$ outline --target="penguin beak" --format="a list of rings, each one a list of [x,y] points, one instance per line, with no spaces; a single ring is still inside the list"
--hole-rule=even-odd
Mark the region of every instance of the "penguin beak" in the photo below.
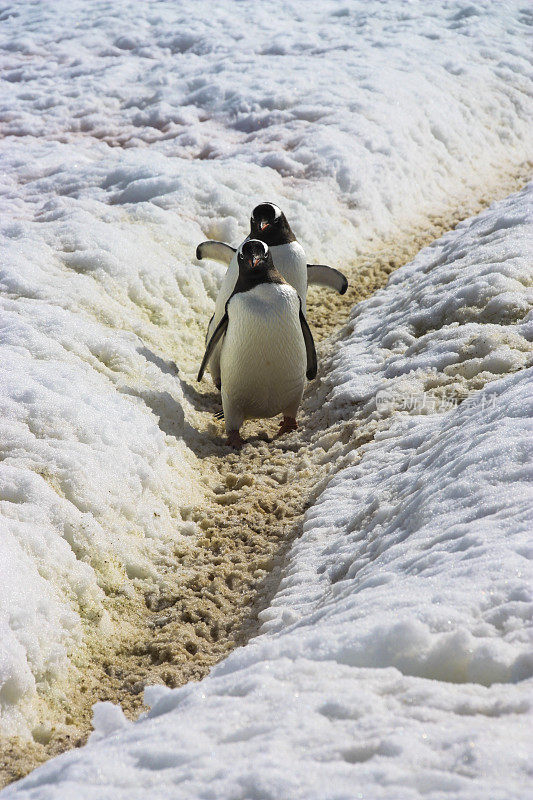
[[[264,230],[269,227],[270,223],[267,222],[263,220],[260,224],[260,230]]]
[[[260,264],[261,258],[260,256],[257,256],[252,259],[252,266],[255,267],[256,267],[259,262]]]

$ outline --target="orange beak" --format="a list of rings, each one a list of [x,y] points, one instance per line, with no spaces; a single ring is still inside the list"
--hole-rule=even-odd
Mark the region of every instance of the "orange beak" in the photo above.
[[[270,223],[269,223],[265,221],[261,221],[260,225],[260,229],[263,230],[268,227]]]

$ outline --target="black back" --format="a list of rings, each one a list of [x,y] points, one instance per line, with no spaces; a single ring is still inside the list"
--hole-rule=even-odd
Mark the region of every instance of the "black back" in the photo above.
[[[260,204],[254,208],[250,222],[250,239],[256,239],[265,243],[270,247],[286,244],[296,240],[291,228],[283,212],[273,203],[266,202]]]

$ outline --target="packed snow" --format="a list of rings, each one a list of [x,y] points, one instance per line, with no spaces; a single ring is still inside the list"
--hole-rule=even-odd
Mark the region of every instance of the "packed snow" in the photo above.
[[[293,544],[278,591],[262,617],[262,633],[219,665],[201,682],[174,691],[157,685],[144,691],[151,711],[137,723],[128,723],[120,709],[107,702],[95,706],[94,732],[87,747],[52,761],[3,794],[7,798],[139,799],[149,793],[175,798],[347,798],[465,798],[529,798],[531,709],[533,657],[529,624],[532,616],[531,513],[532,370],[509,357],[505,378],[499,375],[460,403],[443,408],[387,408],[384,425],[371,442],[353,454],[353,463],[337,473],[306,514],[302,536]],[[526,219],[533,188],[500,203],[419,254],[413,263],[399,270],[387,287],[359,306],[343,349],[372,347],[415,309],[430,311],[420,298],[438,295],[425,365],[434,375],[446,374],[449,356],[435,367],[431,352],[455,353],[447,329],[479,338],[491,323],[482,321],[488,304],[510,308],[512,290],[517,292],[517,308],[525,308]],[[374,368],[374,387],[381,387],[396,356],[394,351]],[[509,317],[497,330],[524,337],[532,328]],[[419,388],[423,366],[413,372],[414,392]],[[350,363],[357,369],[364,357],[355,352]],[[491,292],[484,281],[490,273],[497,288]],[[472,353],[464,348],[463,365]]]
[[[189,511],[204,496],[194,450],[196,437],[188,383],[196,371],[222,268],[194,261],[195,245],[205,237],[239,243],[254,203],[267,199],[281,205],[310,258],[341,268],[367,247],[450,207],[454,198],[474,197],[528,157],[528,52],[525,32],[532,15],[524,2],[323,2],[261,4],[145,2],[61,0],[53,3],[13,3],[0,9],[1,224],[0,312],[0,732],[29,738],[47,714],[39,699],[62,695],[75,673],[74,656],[90,637],[113,636],[105,595],[131,597],[137,588],[164,586],[176,541],[185,548],[197,532]],[[264,762],[265,785],[242,761],[228,793],[274,797],[292,756],[301,766],[304,741],[316,755],[301,769],[308,796],[322,796],[360,761],[378,778],[373,756],[393,759],[397,792],[411,792],[401,734],[397,753],[379,740],[380,718],[418,735],[416,713],[429,715],[426,739],[413,748],[430,771],[464,763],[475,776],[489,737],[469,762],[457,742],[472,715],[519,715],[525,708],[519,684],[496,689],[484,685],[526,677],[529,663],[512,631],[498,637],[472,628],[475,606],[450,613],[459,667],[437,616],[418,619],[405,581],[409,622],[396,632],[380,605],[387,588],[373,590],[386,644],[375,643],[371,665],[331,663],[328,675],[309,655],[307,633],[290,656],[244,666],[259,645],[237,654],[208,681],[161,698],[150,718],[123,733],[131,742],[165,720],[165,746],[131,758],[159,784],[165,764],[200,785],[208,773],[194,767],[222,737],[213,720],[236,709],[230,739],[207,768],[225,773],[226,752],[245,752],[236,729],[255,731],[253,715],[266,720],[254,743]],[[380,436],[364,456],[373,470],[391,447],[390,468],[422,447],[417,437],[452,437],[456,417],[473,432],[483,410],[445,404],[526,365],[531,337],[525,238],[527,197],[524,193],[449,235],[392,278],[389,288],[356,313],[321,376],[328,419],[373,417]],[[289,634],[273,632],[311,612],[286,584],[287,609],[278,595],[265,617],[266,649]],[[518,401],[523,372],[484,389],[493,423],[486,436],[498,427],[510,407]],[[349,738],[361,713],[366,744],[346,746],[340,763],[322,737],[333,725]],[[482,685],[449,688],[426,683],[441,646],[450,664],[441,668]],[[321,529],[333,483],[308,517],[303,549]],[[116,709],[99,708],[98,736],[126,724]],[[431,726],[445,726],[456,709],[449,742],[432,740]],[[309,571],[308,556],[295,552],[287,575]],[[87,763],[112,749],[109,741],[86,750]],[[306,717],[294,692],[318,698]],[[311,603],[323,585],[301,580]],[[162,712],[183,700],[191,717]],[[508,450],[508,470],[519,470],[517,450]],[[201,730],[197,706],[213,704]],[[436,779],[424,777],[415,791],[431,791]],[[503,773],[494,754],[488,783]],[[420,643],[419,662],[410,655],[409,640]],[[511,754],[516,775],[520,773],[518,744]],[[182,726],[191,726],[190,743],[179,739]],[[89,776],[73,755],[70,770]],[[339,451],[339,464],[350,460],[347,446]],[[507,426],[520,437],[518,415]],[[275,723],[278,701],[288,711]],[[278,724],[280,739],[265,747]],[[341,555],[350,575],[351,551]],[[493,543],[494,565],[504,558]],[[339,487],[357,480],[343,473]],[[415,708],[408,720],[397,707]],[[406,491],[389,479],[391,493]],[[322,582],[332,569],[325,558]],[[225,797],[222,783],[212,796]]]

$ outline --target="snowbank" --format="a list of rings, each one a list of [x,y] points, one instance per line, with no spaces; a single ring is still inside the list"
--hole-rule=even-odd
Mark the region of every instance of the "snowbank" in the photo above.
[[[527,627],[533,609],[530,529],[530,456],[533,370],[508,355],[505,370],[480,372],[489,383],[458,405],[387,408],[375,439],[360,449],[353,464],[339,471],[306,514],[303,536],[293,544],[280,587],[263,617],[263,633],[217,666],[206,680],[175,690],[153,686],[144,693],[152,711],[133,725],[111,704],[96,705],[93,735],[87,747],[54,760],[2,794],[7,798],[135,799],[147,796],[225,798],[399,798],[523,798],[528,797],[533,653]],[[353,329],[337,359],[337,371],[354,369],[344,380],[349,391],[357,384],[364,357],[403,322],[407,337],[409,316],[433,321],[411,388],[416,391],[426,369],[440,376],[450,363],[468,365],[472,352],[464,348],[462,360],[446,356],[448,326],[460,336],[513,333],[528,347],[526,322],[504,313],[507,325],[488,322],[487,307],[511,308],[510,292],[517,292],[515,308],[525,309],[528,252],[524,245],[530,189],[500,203],[421,253],[413,263],[399,270],[387,288],[360,306],[351,323]],[[388,357],[374,358],[373,388],[382,386],[398,356],[393,347]],[[439,298],[430,307],[423,297]],[[434,369],[438,351],[444,359]]]
[[[411,263],[392,274],[386,287],[356,306],[333,354],[322,363],[323,374],[317,404],[332,423],[339,419],[383,420],[396,410],[419,414],[445,410],[498,377],[523,368],[531,363],[533,287],[530,254],[533,250],[533,184],[529,184],[520,194],[513,195],[472,219],[467,220],[420,252]]]
[[[101,185],[110,201],[119,205],[147,202],[179,212],[187,220],[200,218],[206,237],[239,239],[245,230],[250,207],[266,197],[283,204],[299,236],[317,259],[347,260],[372,237],[384,237],[453,203],[453,198],[483,192],[493,178],[532,155],[528,144],[528,13],[521,1],[472,3],[465,0],[437,3],[358,2],[344,5],[334,0],[259,5],[251,0],[237,4],[199,1],[182,9],[179,4],[62,0],[53,4],[19,4],[6,14],[0,41],[4,71],[2,114],[8,150],[20,149],[22,161],[47,176],[55,167],[42,168],[43,150],[61,163],[67,187],[60,194],[75,197],[87,192],[86,161],[102,166]],[[197,176],[197,191],[180,192],[184,166]],[[28,144],[39,140],[43,149],[28,160]],[[241,194],[231,202],[223,186],[235,188]],[[77,156],[70,158],[63,144],[73,145]]]
[[[187,537],[192,523],[181,520],[180,510],[201,498],[183,443],[169,449],[151,408],[158,396],[184,401],[177,374],[162,374],[149,347],[135,334],[116,331],[90,317],[80,306],[92,304],[102,314],[113,313],[114,300],[86,274],[66,280],[67,268],[46,242],[32,235],[38,223],[24,225],[23,240],[4,238],[4,254],[9,267],[0,273],[2,358],[0,388],[0,507],[2,534],[2,594],[1,681],[2,725],[5,733],[25,732],[36,710],[24,721],[14,710],[18,701],[66,676],[67,656],[82,641],[81,618],[92,623],[96,637],[111,632],[103,604],[104,594],[131,595],[130,581],[162,582],[161,567],[178,539]],[[177,432],[183,429],[183,411],[179,405],[173,419]],[[86,254],[97,265],[99,256]]]

